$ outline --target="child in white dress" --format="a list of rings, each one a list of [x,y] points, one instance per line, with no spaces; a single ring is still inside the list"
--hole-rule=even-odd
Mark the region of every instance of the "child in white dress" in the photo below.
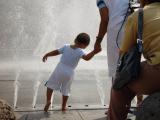
[[[45,85],[47,88],[47,95],[46,93],[47,99],[46,104],[44,108],[44,111],[47,112],[51,103],[51,97],[54,90],[59,90],[62,94],[62,111],[65,111],[66,109],[66,105],[68,98],[70,94],[70,90],[73,79],[74,73],[74,71],[80,59],[81,58],[87,61],[91,59],[94,55],[101,51],[101,49],[98,49],[94,50],[87,54],[84,53],[82,49],[84,49],[89,45],[90,39],[89,35],[85,33],[80,33],[76,38],[73,45],[65,45],[61,48],[48,53],[43,57],[43,62],[45,62],[46,61],[48,57],[57,55],[62,54],[60,61],[56,67],[54,71]]]

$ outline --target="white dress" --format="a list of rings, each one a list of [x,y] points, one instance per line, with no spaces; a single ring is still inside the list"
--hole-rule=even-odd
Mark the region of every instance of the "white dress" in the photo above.
[[[109,76],[113,77],[115,74],[116,70],[117,62],[119,55],[118,48],[116,44],[116,38],[122,24],[124,19],[127,12],[128,7],[129,3],[129,0],[97,0],[97,5],[99,8],[100,9],[104,7],[107,7],[109,10],[109,22],[107,28],[107,50],[108,64]],[[123,28],[122,28],[119,35],[118,40],[119,44],[120,44],[123,38]]]
[[[69,96],[70,94],[71,85],[73,80],[74,72],[74,70],[78,64],[79,61],[81,57],[85,54],[82,49],[78,48],[74,49],[69,46],[71,45],[64,45],[62,48],[58,49],[59,53],[63,54],[62,55],[60,61],[56,67],[54,71],[51,75],[49,79],[46,83],[45,86],[51,89],[55,90],[59,90],[62,94],[63,95],[65,96]]]

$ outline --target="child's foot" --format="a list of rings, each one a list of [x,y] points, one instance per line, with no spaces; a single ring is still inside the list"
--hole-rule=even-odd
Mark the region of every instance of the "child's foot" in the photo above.
[[[62,108],[62,112],[65,113],[66,112],[66,108]]]
[[[47,112],[51,103],[52,102],[49,102],[45,105],[44,110],[46,112]]]
[[[66,108],[62,108],[62,111],[66,111]]]

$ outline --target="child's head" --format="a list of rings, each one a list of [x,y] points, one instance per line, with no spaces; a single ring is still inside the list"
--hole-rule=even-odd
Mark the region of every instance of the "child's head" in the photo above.
[[[79,45],[80,47],[84,49],[89,45],[90,41],[90,36],[86,33],[81,33],[79,34],[78,34],[75,40],[75,44]]]

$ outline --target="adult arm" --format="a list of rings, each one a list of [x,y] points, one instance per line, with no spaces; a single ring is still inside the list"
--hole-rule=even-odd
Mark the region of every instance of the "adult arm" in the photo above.
[[[100,23],[99,28],[98,37],[103,39],[103,38],[107,31],[107,29],[109,18],[109,11],[107,7],[104,7],[99,10],[100,18]]]
[[[94,47],[96,49],[101,47],[101,43],[107,31],[108,24],[109,18],[109,11],[107,7],[106,6],[104,7],[100,9],[99,8],[100,19],[99,30],[96,41]]]

